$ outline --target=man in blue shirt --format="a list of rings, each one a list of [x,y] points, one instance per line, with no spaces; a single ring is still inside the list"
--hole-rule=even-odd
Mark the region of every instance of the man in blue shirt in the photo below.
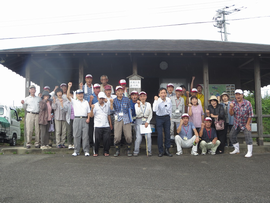
[[[132,91],[130,95],[131,99],[130,100],[131,111],[132,113],[133,123],[136,119],[135,106],[136,102],[137,104],[138,96],[138,92],[136,91]]]
[[[156,114],[156,124],[158,136],[158,146],[159,152],[158,156],[161,157],[164,155],[171,157],[174,156],[169,152],[170,144],[170,127],[171,123],[170,120],[172,112],[172,106],[171,99],[167,97],[167,90],[164,88],[160,88],[159,91],[159,98],[156,96],[154,97],[153,110]],[[165,139],[165,153],[163,150],[163,129],[164,127]]]
[[[201,128],[199,134],[202,140],[200,143],[200,148],[202,151],[202,155],[205,155],[208,149],[210,149],[210,153],[211,155],[215,155],[217,148],[220,144],[220,142],[217,138],[216,130],[213,128],[211,128],[212,120],[210,117],[206,117],[204,123],[201,124]]]
[[[81,82],[80,86],[80,90],[81,88],[84,92],[84,99],[89,102],[90,98],[90,97],[93,93],[92,76],[91,74],[87,74],[85,77],[85,80],[86,82],[84,86]]]
[[[197,145],[199,141],[199,136],[197,131],[195,127],[192,122],[189,122],[189,115],[185,113],[186,114],[182,114],[179,127],[177,129],[177,133],[180,135],[176,135],[175,138],[175,142],[177,146],[177,151],[176,155],[178,155],[178,156],[182,154],[182,147],[184,148],[188,148],[192,147],[191,154],[196,156],[198,155],[197,150]]]
[[[123,89],[120,85],[116,87],[116,92],[117,98],[113,99],[111,97],[110,102],[110,109],[115,111],[114,134],[114,142],[116,150],[114,156],[117,157],[120,155],[120,144],[122,132],[124,133],[125,139],[127,143],[127,154],[128,156],[132,156],[131,147],[132,142],[131,123],[130,116],[129,118],[130,104],[129,100],[127,97],[123,96]]]

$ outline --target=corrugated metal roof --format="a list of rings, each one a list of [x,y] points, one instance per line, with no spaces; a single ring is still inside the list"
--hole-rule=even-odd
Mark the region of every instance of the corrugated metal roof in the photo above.
[[[270,45],[256,44],[245,43],[227,42],[219,41],[197,40],[156,40],[115,40],[105,41],[89,42],[68,44],[58,45],[42,46],[38,47],[22,48],[14,49],[0,50],[0,54],[7,53],[25,54],[30,53],[72,53],[76,52],[76,53],[113,52],[127,52],[131,53],[142,52],[146,53],[149,52],[173,52],[181,52],[222,53],[270,53]]]

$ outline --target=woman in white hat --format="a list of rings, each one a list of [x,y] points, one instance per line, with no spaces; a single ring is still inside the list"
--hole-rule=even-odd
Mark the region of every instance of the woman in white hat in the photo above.
[[[225,114],[224,109],[222,105],[218,103],[218,100],[216,96],[212,95],[209,100],[209,105],[206,111],[207,116],[211,118],[214,122],[212,122],[212,127],[216,129],[217,133],[218,140],[221,142],[218,148],[216,153],[219,154],[220,154],[224,153],[225,141],[225,130],[217,130],[215,124],[215,122],[221,122],[219,123],[224,122],[225,118]]]

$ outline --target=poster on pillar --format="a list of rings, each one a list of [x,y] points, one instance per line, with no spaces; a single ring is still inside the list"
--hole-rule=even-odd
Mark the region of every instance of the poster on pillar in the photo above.
[[[234,93],[235,91],[235,84],[209,84],[209,97],[213,95],[218,96],[219,96],[224,92],[225,92],[230,96],[230,100],[233,100],[235,97]],[[202,86],[204,85],[202,84],[201,84]]]

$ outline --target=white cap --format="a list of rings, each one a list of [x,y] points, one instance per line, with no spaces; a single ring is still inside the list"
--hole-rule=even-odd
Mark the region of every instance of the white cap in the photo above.
[[[173,87],[175,86],[171,83],[167,84],[167,87]]]
[[[44,89],[49,89],[50,91],[50,87],[48,86],[46,86],[42,89],[46,90]]]
[[[243,94],[243,91],[240,89],[236,89],[235,92],[235,94]]]
[[[67,85],[66,83],[62,83],[60,86],[60,87],[64,86],[68,86]]]
[[[130,94],[130,95],[134,94],[138,94],[139,93],[135,90],[133,90]]]
[[[180,87],[178,87],[174,90],[177,91],[182,91],[182,88]]]
[[[147,93],[143,91],[142,91],[138,94],[140,95],[145,94],[143,95],[147,95]]]
[[[120,85],[125,84],[126,84],[126,80],[125,79],[121,79],[119,82],[119,84],[122,84]]]
[[[96,85],[95,83],[93,87],[96,88],[100,88],[100,84],[96,83]]]
[[[211,121],[213,120],[209,117],[207,117],[203,120],[207,121]]]
[[[182,114],[181,118],[188,117],[189,119],[189,115],[187,113],[183,113],[185,114]]]
[[[196,88],[192,88],[191,92],[194,93],[196,92],[197,94],[198,90]]]
[[[116,91],[119,89],[123,89],[122,86],[116,86]]]
[[[83,90],[79,89],[76,91],[76,94],[79,94],[84,93]]]
[[[106,96],[104,92],[99,92],[98,97],[99,98],[104,98],[105,100]]]
[[[92,78],[92,75],[90,74],[88,74],[84,77],[87,78]]]

